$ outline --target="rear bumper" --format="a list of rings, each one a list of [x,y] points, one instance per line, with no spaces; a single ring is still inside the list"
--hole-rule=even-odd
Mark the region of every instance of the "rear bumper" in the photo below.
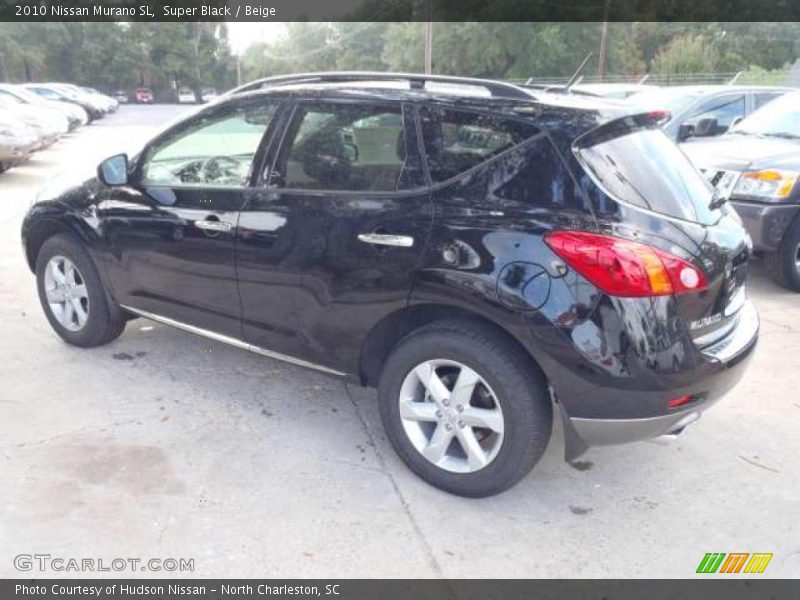
[[[641,419],[631,419],[609,420],[572,418],[569,423],[574,429],[575,434],[588,446],[620,444],[654,438],[659,436],[679,433],[687,426],[697,420],[708,405],[706,404],[701,409],[695,409],[680,411],[676,413]]]
[[[688,386],[668,392],[637,392],[637,397],[650,396],[657,397],[664,407],[664,411],[658,414],[641,418],[587,418],[570,416],[561,405],[566,440],[566,459],[571,460],[583,453],[589,446],[618,444],[648,439],[665,435],[680,433],[685,427],[698,419],[702,413],[715,403],[741,379],[757,343],[759,328],[759,319],[752,302],[747,301],[739,312],[737,324],[726,337],[699,351],[706,366],[697,375],[697,380]],[[667,409],[667,399],[684,395],[692,396],[692,401],[675,410]]]
[[[744,226],[753,240],[753,246],[755,251],[776,251],[788,227],[800,211],[800,205],[781,205],[734,201],[730,201],[742,220]]]

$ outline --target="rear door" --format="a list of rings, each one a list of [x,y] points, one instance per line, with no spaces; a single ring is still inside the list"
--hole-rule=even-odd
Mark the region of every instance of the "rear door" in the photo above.
[[[432,219],[429,192],[421,166],[413,109],[398,102],[359,101],[299,101],[287,122],[281,146],[270,154],[263,187],[252,192],[239,221],[237,253],[244,333],[248,343],[337,370],[349,372],[356,370],[361,341],[377,322],[390,313],[406,306],[420,257],[427,242]]]

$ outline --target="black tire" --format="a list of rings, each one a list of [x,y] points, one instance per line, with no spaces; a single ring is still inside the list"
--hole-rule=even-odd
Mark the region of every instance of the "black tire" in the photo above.
[[[534,467],[546,449],[552,430],[552,407],[545,378],[526,353],[522,351],[502,333],[487,325],[467,320],[447,320],[434,323],[411,333],[397,345],[383,367],[378,389],[380,414],[387,436],[401,459],[421,478],[442,490],[464,497],[485,497],[500,493],[514,485]],[[477,372],[491,388],[502,409],[505,435],[493,460],[477,471],[466,473],[448,471],[431,462],[419,452],[406,434],[400,414],[399,401],[400,390],[407,375],[418,365],[426,361],[442,359],[455,361]]]
[[[120,336],[125,327],[126,321],[124,314],[119,308],[113,305],[104,288],[94,263],[81,243],[74,236],[67,234],[58,234],[46,240],[38,252],[36,263],[36,275],[39,298],[46,317],[57,334],[69,344],[86,348],[99,346],[108,343]],[[55,256],[67,257],[78,268],[88,295],[88,316],[83,327],[75,331],[67,329],[54,314],[47,299],[45,288],[45,271],[50,260]]]
[[[800,292],[800,268],[797,261],[800,256],[800,220],[795,220],[785,234],[777,252],[765,253],[763,258],[765,266],[774,278],[783,286],[795,292]]]

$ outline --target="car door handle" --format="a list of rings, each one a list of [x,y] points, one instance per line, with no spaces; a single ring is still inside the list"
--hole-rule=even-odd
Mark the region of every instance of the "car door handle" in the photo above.
[[[414,243],[414,238],[410,236],[379,233],[358,234],[358,238],[361,242],[378,245],[402,247],[412,247]]]
[[[229,232],[232,228],[232,224],[226,221],[218,220],[207,220],[195,220],[194,225],[199,229],[216,232]]]

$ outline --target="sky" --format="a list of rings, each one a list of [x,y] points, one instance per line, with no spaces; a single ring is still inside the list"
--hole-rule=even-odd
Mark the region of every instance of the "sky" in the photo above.
[[[232,49],[235,54],[242,54],[247,47],[252,44],[261,41],[270,41],[284,34],[285,30],[285,24],[280,22],[228,22],[229,40]]]

